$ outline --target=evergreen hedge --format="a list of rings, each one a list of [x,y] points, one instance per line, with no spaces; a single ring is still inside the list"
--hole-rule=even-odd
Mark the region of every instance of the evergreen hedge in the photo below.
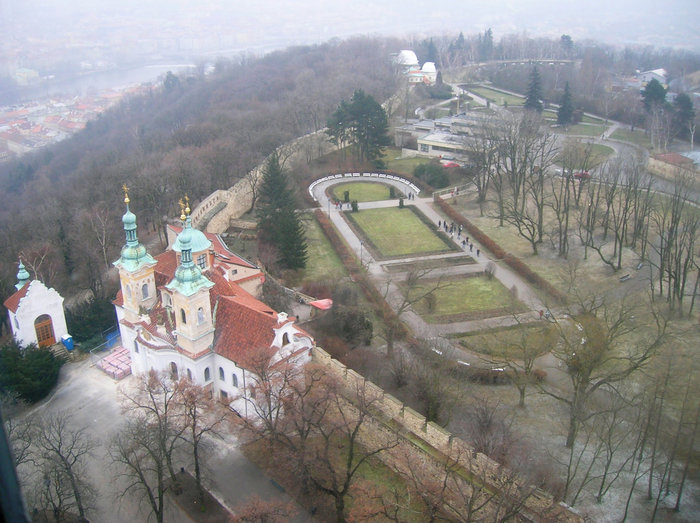
[[[21,399],[31,403],[35,403],[47,396],[57,383],[61,366],[64,364],[64,360],[55,356],[50,350],[37,348],[34,344],[23,349],[14,341],[0,348],[0,391],[4,393],[14,393]]]

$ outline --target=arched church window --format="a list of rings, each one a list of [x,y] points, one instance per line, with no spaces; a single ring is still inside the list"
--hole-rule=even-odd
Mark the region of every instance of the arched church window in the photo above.
[[[206,254],[200,254],[197,258],[197,264],[201,270],[206,268]]]
[[[238,387],[238,381],[237,376],[236,374],[232,374],[232,382],[234,387]]]
[[[282,344],[283,346],[289,344],[290,340],[289,339],[288,333],[284,333],[283,336]]]
[[[187,323],[186,318],[186,314],[183,308],[180,309],[181,321],[184,325],[185,324]]]
[[[176,380],[178,379],[178,370],[177,366],[175,362],[170,362],[170,369],[171,379]]]
[[[138,341],[136,340],[134,340],[134,347],[135,353],[139,353]]]
[[[219,367],[219,378],[221,381],[225,381],[225,376],[224,369],[221,367]]]
[[[143,299],[147,299],[149,297],[148,284],[146,283],[142,285],[142,297]]]
[[[197,311],[197,314],[198,324],[200,324],[204,323],[204,312],[202,307],[199,307]]]
[[[204,379],[205,381],[209,381],[210,379],[210,370],[207,366],[204,371]]]
[[[187,376],[188,380],[192,381],[192,373],[190,369],[188,367],[187,372]]]

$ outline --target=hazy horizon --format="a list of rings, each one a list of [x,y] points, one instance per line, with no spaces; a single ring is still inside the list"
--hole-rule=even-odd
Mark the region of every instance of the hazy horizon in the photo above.
[[[576,41],[593,39],[610,44],[682,48],[700,52],[700,29],[697,4],[688,0],[678,0],[662,4],[648,0],[595,0],[565,4],[542,0],[495,0],[489,3],[448,0],[438,3],[416,0],[355,1],[350,5],[324,0],[298,0],[292,3],[279,0],[266,0],[238,5],[222,0],[201,0],[194,5],[186,0],[154,0],[144,3],[139,0],[24,0],[0,0],[0,26],[5,36],[0,46],[7,54],[4,60],[29,63],[60,52],[80,54],[98,59],[107,52],[127,56],[141,52],[166,53],[176,50],[191,55],[215,55],[221,50],[278,48],[291,45],[323,42],[335,37],[345,38],[353,35],[410,36],[473,34],[492,28],[496,43],[503,35],[524,32],[534,37],[556,37],[567,33]]]

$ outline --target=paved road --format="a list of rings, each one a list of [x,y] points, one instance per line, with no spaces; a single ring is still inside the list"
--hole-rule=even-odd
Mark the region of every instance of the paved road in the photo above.
[[[120,410],[118,392],[119,388],[131,386],[136,379],[132,376],[118,383],[89,364],[89,359],[81,362],[67,364],[63,367],[57,388],[50,398],[34,408],[32,412],[41,413],[69,410],[73,412],[76,426],[87,426],[99,445],[87,466],[88,479],[100,492],[95,509],[90,515],[91,521],[107,523],[132,523],[146,520],[147,512],[139,511],[133,500],[116,498],[116,471],[110,462],[107,450],[111,436],[119,430],[125,419]],[[263,471],[250,461],[239,451],[235,434],[226,434],[223,440],[217,441],[212,455],[206,457],[211,471],[212,493],[228,507],[234,507],[254,493],[264,499],[282,499],[289,502],[289,497],[273,484]],[[301,511],[293,521],[300,523],[314,520],[307,513]],[[188,466],[184,457],[176,466]]]

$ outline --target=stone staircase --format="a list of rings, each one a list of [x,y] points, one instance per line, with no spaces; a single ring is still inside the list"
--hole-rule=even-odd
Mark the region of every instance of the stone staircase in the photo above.
[[[50,349],[54,356],[58,358],[58,357],[62,358],[66,361],[70,361],[72,358],[71,352],[68,352],[64,345],[60,342],[51,346]]]

